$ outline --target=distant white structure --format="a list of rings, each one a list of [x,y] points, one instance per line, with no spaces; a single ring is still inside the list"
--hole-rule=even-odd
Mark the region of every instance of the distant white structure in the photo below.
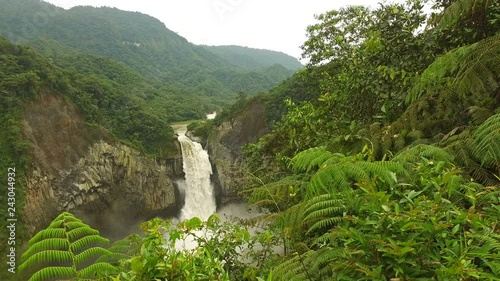
[[[209,114],[206,115],[207,120],[211,120],[215,118],[217,114],[215,110],[213,113]]]
[[[135,46],[140,47],[143,45],[139,42],[123,41],[123,44],[126,45],[133,45]]]

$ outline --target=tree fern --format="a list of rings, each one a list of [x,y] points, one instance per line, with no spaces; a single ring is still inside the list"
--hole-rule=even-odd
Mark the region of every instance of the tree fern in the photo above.
[[[346,191],[351,189],[359,181],[369,181],[374,178],[390,186],[396,183],[398,175],[406,174],[406,171],[401,164],[395,162],[379,161],[373,162],[358,160],[356,155],[350,157],[346,157],[340,154],[333,154],[320,147],[321,148],[313,148],[302,152],[298,154],[292,159],[293,167],[296,171],[308,171],[319,168],[313,175],[309,183],[306,188],[306,198],[310,199],[316,195]]]
[[[314,256],[316,252],[312,250],[302,254],[296,253],[293,257],[289,259],[277,266],[273,270],[273,280],[280,281],[302,281],[306,280],[310,281],[317,280],[316,272],[312,271],[309,267],[310,265],[305,263],[305,259],[309,257]]]
[[[100,236],[98,231],[91,228],[69,213],[64,212],[57,217],[49,226],[48,228],[39,232],[28,242],[29,248],[21,257],[23,261],[19,268],[22,275],[29,281],[38,281],[58,279],[79,278],[91,278],[98,277],[96,273],[101,272],[116,273],[116,268],[108,263],[98,263],[92,264],[95,259],[104,254],[109,254],[109,251],[99,246],[109,243],[109,240]]]
[[[489,117],[491,117],[494,113],[491,109],[483,107],[477,106],[473,106],[468,109],[470,116],[471,114],[472,120],[474,125],[479,125],[486,121]]]
[[[309,198],[321,194],[347,191],[355,186],[353,185],[360,181],[370,181],[375,178],[384,183],[388,187],[396,184],[398,175],[402,175],[406,174],[406,171],[401,164],[394,162],[380,161],[374,162],[357,161],[353,162],[349,162],[332,164],[325,166],[313,175],[306,191],[306,197]]]
[[[405,100],[408,105],[416,101],[421,97],[425,95],[431,94],[437,91],[450,91],[449,85],[451,85],[452,81],[451,77],[456,74],[458,68],[461,61],[467,52],[471,49],[470,45],[465,47],[459,48],[451,51],[438,58],[430,65],[425,70],[420,76],[420,77],[410,92],[406,96]]]
[[[482,165],[488,167],[492,167],[496,166],[497,172],[500,167],[500,114],[497,114],[487,119],[481,126],[480,126],[473,132],[474,147],[472,151],[473,155],[478,159],[480,159]]]
[[[284,233],[287,240],[286,243],[287,251],[290,249],[295,249],[297,243],[302,242],[304,236],[307,230],[306,225],[303,223],[305,214],[305,210],[307,206],[306,202],[301,202],[283,211],[274,217],[275,220],[271,227],[276,227]]]
[[[492,187],[487,187],[483,190],[477,193],[476,196],[477,200],[477,204],[481,206],[486,206],[490,211],[494,211],[496,207],[490,207],[493,206],[500,206],[500,187],[496,186],[490,186]],[[500,209],[498,209],[498,214],[493,215],[497,218],[499,214],[500,216]]]
[[[293,157],[292,161],[294,170],[297,172],[308,172],[312,170],[316,170],[322,166],[326,164],[334,162],[346,157],[344,155],[337,153],[332,153],[325,149],[325,147],[315,147],[299,153]]]
[[[499,159],[499,127],[500,119],[498,114],[489,118],[481,125],[475,129],[472,127],[466,129],[458,135],[453,135],[443,139],[439,145],[454,156],[455,162],[465,170],[473,179],[486,185],[496,185],[500,181],[494,176],[500,174]]]
[[[412,147],[410,147],[404,150],[395,155],[392,161],[407,165],[414,164],[423,160],[424,159],[436,161],[451,162],[453,161],[454,157],[443,149],[432,145],[420,144]]]
[[[460,62],[458,72],[453,82],[457,87],[459,93],[472,93],[478,95],[475,93],[490,93],[495,91],[498,87],[500,76],[500,34],[496,34],[472,45],[469,52],[468,51]]]
[[[301,192],[305,183],[299,176],[289,176],[275,182],[269,183],[261,183],[256,187],[252,187],[244,192],[250,193],[248,200],[251,205],[267,208],[271,210],[279,211],[295,204],[301,196]]]
[[[464,19],[468,18],[475,14],[482,14],[486,13],[487,7],[495,1],[489,0],[458,0],[453,3],[448,7],[445,10],[439,21],[438,26],[440,28],[444,28],[452,26]]]
[[[409,104],[414,102],[424,95],[426,95],[438,92],[449,95],[457,96],[463,99],[474,97],[477,101],[484,102],[484,98],[489,96],[498,88],[498,84],[500,72],[500,35],[494,35],[471,45],[460,47],[445,54],[434,61],[422,74],[410,93],[406,97],[406,102]]]
[[[346,205],[346,201],[332,194],[324,194],[315,197],[307,201],[307,207],[305,211],[305,216],[303,220],[305,224],[310,226],[307,232],[311,232],[320,229],[327,229],[332,227],[342,221],[343,212],[345,212],[347,208]]]
[[[488,171],[479,164],[476,159],[472,154],[471,148],[473,147],[473,141],[470,127],[458,135],[446,136],[438,145],[451,155],[453,155],[454,161],[456,164],[463,168],[465,172],[475,179],[483,183],[489,182],[489,178]]]
[[[316,250],[310,250],[301,254],[296,253],[289,259],[274,268],[273,271],[274,280],[278,281],[283,280],[311,281],[322,280],[339,280],[336,275],[334,264],[343,264],[343,249],[339,248],[332,248],[327,246]]]

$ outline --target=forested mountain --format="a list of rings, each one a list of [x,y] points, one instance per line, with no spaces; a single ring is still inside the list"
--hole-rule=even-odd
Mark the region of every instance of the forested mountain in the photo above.
[[[291,70],[298,70],[304,67],[297,59],[280,52],[266,50],[264,49],[257,49],[239,46],[230,45],[228,46],[201,46],[204,48],[227,60],[231,63],[248,69],[257,69],[270,66],[274,64],[279,64]]]
[[[24,46],[15,45],[0,37],[1,54],[1,77],[0,88],[2,95],[2,107],[5,111],[1,118],[4,118],[2,136],[12,139],[11,146],[21,143],[21,121],[24,105],[38,96],[40,92],[49,91],[63,96],[76,105],[88,123],[105,128],[115,136],[120,139],[136,145],[147,153],[160,156],[173,137],[173,132],[168,125],[169,115],[165,113],[165,109],[153,108],[147,103],[148,97],[137,95],[132,91],[123,91],[128,87],[133,87],[133,83],[143,82],[125,67],[113,61],[102,58],[97,59],[84,57],[81,61],[87,62],[86,66],[90,69],[103,65],[106,69],[106,74],[82,71],[69,68],[61,68],[55,65],[32,49]],[[169,89],[176,94],[183,94],[179,89]],[[155,93],[152,88],[150,99],[155,99]],[[117,77],[107,77],[107,73],[113,73]],[[10,146],[1,146],[5,148]]]
[[[220,106],[232,101],[238,91],[252,94],[266,91],[293,73],[296,68],[275,67],[267,64],[260,64],[260,67],[241,67],[247,63],[248,57],[244,56],[239,59],[224,59],[203,47],[192,44],[166,27],[159,20],[137,12],[127,12],[112,8],[76,7],[69,10],[62,9],[42,1],[32,0],[15,1],[1,0],[0,23],[0,35],[14,42],[33,45],[41,50],[58,64],[65,58],[72,62],[77,52],[89,55],[110,58],[127,66],[150,81],[165,82],[174,87],[181,88],[198,96],[206,97],[210,100],[209,104]],[[269,58],[270,53],[277,64],[283,61],[283,57],[274,53],[263,51],[262,54]],[[287,64],[294,60],[289,56]],[[251,59],[257,58],[254,54]],[[203,104],[204,100],[197,103]]]

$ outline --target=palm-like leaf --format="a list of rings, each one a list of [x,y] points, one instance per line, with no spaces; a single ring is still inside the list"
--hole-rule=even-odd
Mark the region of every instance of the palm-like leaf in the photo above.
[[[351,189],[354,185],[360,181],[369,181],[374,178],[376,178],[380,181],[384,182],[386,187],[389,187],[397,183],[397,176],[408,174],[401,164],[394,162],[379,161],[375,162],[356,161],[354,162],[345,162],[327,165],[322,168],[312,177],[307,189],[306,197],[309,198],[321,194],[347,191]]]
[[[474,143],[474,148],[472,152],[475,157],[480,160],[483,165],[487,167],[499,166],[500,160],[500,114],[497,114],[487,119],[481,126],[476,129],[473,135]]]
[[[485,98],[490,98],[491,94],[497,90],[500,77],[500,34],[489,37],[474,44],[458,48],[447,53],[439,58],[434,62],[424,71],[412,90],[406,97],[406,102],[409,104],[417,101],[420,97],[438,92],[443,94],[454,95],[464,99],[472,97],[479,101],[484,101]]]
[[[109,240],[99,236],[99,232],[91,228],[69,213],[64,212],[60,215],[50,224],[48,228],[37,233],[28,243],[30,247],[21,257],[23,261],[19,268],[20,272],[30,281],[37,281],[74,278],[79,277],[92,278],[96,278],[100,275],[107,273],[116,273],[116,268],[108,263],[91,263],[104,254],[109,254],[109,251],[99,246],[109,243]]]
[[[304,223],[310,225],[309,232],[314,231],[318,229],[327,229],[332,227],[338,223],[342,221],[343,212],[347,209],[345,205],[345,201],[331,194],[323,194],[325,195],[320,195],[313,198],[307,202],[307,207],[305,213]]]
[[[484,13],[489,5],[495,1],[489,0],[458,0],[453,3],[448,7],[445,10],[438,23],[438,27],[443,28],[449,27],[454,25],[462,20],[467,18],[472,15],[480,13]]]

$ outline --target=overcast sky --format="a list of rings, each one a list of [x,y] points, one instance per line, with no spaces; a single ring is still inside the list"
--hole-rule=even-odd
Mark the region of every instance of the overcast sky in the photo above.
[[[380,0],[223,0],[142,0],[138,1],[116,0],[43,0],[67,9],[79,5],[103,6],[114,7],[129,11],[138,11],[152,16],[164,22],[166,27],[176,32],[192,43],[210,45],[236,45],[280,51],[299,58],[301,53],[300,47],[306,39],[305,31],[307,26],[315,23],[314,15],[348,5],[362,5],[375,7]]]

